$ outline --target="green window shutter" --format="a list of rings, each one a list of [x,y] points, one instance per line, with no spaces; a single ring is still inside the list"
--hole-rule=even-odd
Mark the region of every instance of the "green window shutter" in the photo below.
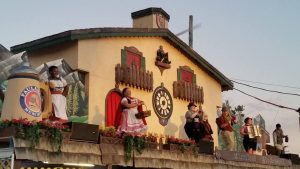
[[[121,65],[127,65],[127,58],[126,51],[123,49],[121,49]]]
[[[181,81],[182,77],[181,76],[181,69],[179,67],[177,70],[177,81]]]
[[[196,84],[196,74],[193,74],[193,83]]]
[[[141,66],[143,70],[146,70],[145,59],[145,57],[141,56]]]

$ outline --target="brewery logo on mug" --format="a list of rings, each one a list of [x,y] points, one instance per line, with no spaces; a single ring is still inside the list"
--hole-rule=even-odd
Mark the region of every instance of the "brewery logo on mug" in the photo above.
[[[41,114],[41,106],[40,91],[38,87],[34,86],[28,86],[21,92],[20,97],[20,104],[23,110],[28,114],[35,117],[39,117]]]

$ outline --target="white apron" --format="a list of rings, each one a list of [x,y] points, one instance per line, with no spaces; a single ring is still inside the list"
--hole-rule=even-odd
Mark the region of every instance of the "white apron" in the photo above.
[[[66,112],[66,97],[62,95],[63,91],[64,91],[64,87],[68,86],[67,85],[66,81],[62,78],[58,79],[53,79],[49,80],[50,85],[52,93],[51,92],[53,106],[54,112],[55,117],[65,120],[69,120],[68,119]]]
[[[123,132],[128,133],[141,133],[146,131],[147,130],[147,126],[145,125],[141,119],[137,119],[135,115],[138,113],[137,107],[132,107],[134,108],[127,108],[123,109],[120,126],[118,127],[118,131],[119,133]],[[121,101],[121,103],[125,103],[124,102],[128,103],[128,99],[130,99],[131,103],[137,103],[138,101],[137,99],[133,99],[124,97]]]

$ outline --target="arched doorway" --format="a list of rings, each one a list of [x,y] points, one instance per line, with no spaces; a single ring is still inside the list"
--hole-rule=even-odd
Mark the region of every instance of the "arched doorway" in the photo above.
[[[122,96],[121,91],[117,89],[113,89],[107,94],[106,101],[106,126],[115,126],[116,128],[119,126],[121,117],[122,110],[121,106],[121,102]]]

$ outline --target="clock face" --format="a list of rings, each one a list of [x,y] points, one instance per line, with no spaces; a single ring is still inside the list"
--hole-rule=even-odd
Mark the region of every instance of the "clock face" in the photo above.
[[[165,126],[167,124],[168,120],[171,116],[173,111],[173,103],[172,98],[168,90],[162,86],[158,86],[154,91],[152,99],[153,107],[155,112],[159,119],[160,123],[161,124]]]

